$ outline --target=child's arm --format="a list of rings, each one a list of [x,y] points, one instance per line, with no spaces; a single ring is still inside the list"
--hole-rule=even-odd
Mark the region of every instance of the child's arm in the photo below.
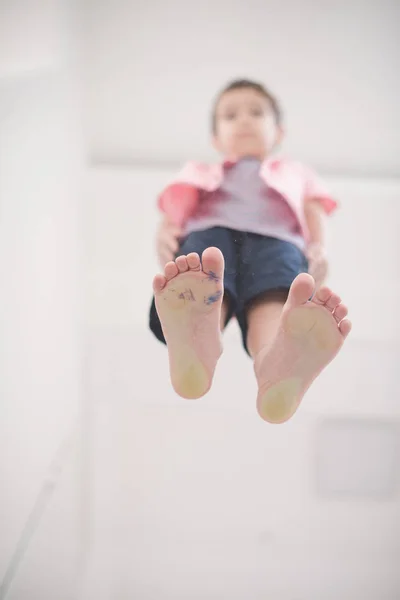
[[[325,228],[326,212],[319,200],[309,199],[305,204],[304,212],[309,234],[309,238],[306,253],[309,263],[309,271],[316,281],[317,287],[321,286],[326,278],[328,273],[328,263],[325,248]]]
[[[304,210],[309,236],[309,246],[320,246],[324,247],[325,243],[325,225],[326,213],[319,200],[310,199],[305,204]]]
[[[158,227],[156,235],[156,250],[159,263],[162,270],[169,261],[173,261],[179,248],[179,240],[183,234],[182,230],[172,222],[168,218],[165,214]]]
[[[203,172],[198,163],[192,162],[188,162],[183,167],[179,173],[173,178],[160,195],[158,199],[158,207],[168,218],[172,222],[179,227],[182,227],[188,219],[195,211],[199,201],[199,195],[204,179]]]
[[[306,254],[309,262],[309,271],[316,281],[317,287],[320,287],[326,278],[328,271],[328,264],[325,247],[325,226],[326,216],[334,212],[338,206],[337,202],[333,197],[319,176],[309,169],[305,171],[307,179],[305,189],[304,214],[308,231],[308,245],[306,250]]]
[[[167,216],[169,220],[177,226],[182,227],[195,210],[199,199],[199,190],[195,187],[182,183],[178,183],[169,186],[159,198],[158,205],[160,210]]]
[[[157,254],[162,268],[169,260],[173,260],[178,249],[179,245],[179,238],[182,237],[184,225],[195,212],[197,207],[204,178],[203,173],[204,169],[197,163],[189,161],[164,189],[158,198],[158,208],[163,214],[163,219],[158,229],[156,239]]]
[[[158,228],[156,236],[156,249],[159,262],[162,269],[168,261],[173,261],[179,248],[179,241],[183,234],[183,228],[189,217],[194,213],[198,203],[199,197],[199,190],[195,187],[185,184],[179,183],[175,183],[168,186],[158,198],[158,206],[163,215],[163,217]]]

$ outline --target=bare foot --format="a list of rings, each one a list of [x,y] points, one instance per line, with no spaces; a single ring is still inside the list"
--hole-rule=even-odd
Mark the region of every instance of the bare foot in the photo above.
[[[156,308],[160,319],[169,354],[170,373],[172,385],[177,393],[184,398],[193,399],[203,396],[210,389],[216,364],[222,352],[220,320],[223,291],[224,258],[219,249],[211,247],[203,252],[201,265],[199,254],[194,253],[179,257],[165,266],[164,275],[157,275],[153,282]]]
[[[288,420],[296,411],[305,393],[319,373],[329,364],[339,351],[351,329],[351,323],[346,318],[348,309],[341,303],[341,299],[328,288],[324,287],[319,290],[311,301],[309,301],[315,286],[314,278],[304,273],[297,276],[291,287],[288,299],[283,309],[280,325],[275,339],[271,345],[262,349],[255,359],[255,371],[259,387],[257,402],[257,410],[263,419],[272,423],[282,423]]]

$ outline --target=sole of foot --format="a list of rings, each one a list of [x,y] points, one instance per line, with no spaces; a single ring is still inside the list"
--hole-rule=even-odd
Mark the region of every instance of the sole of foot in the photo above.
[[[210,390],[216,365],[222,351],[220,327],[221,310],[223,295],[224,258],[219,249],[210,247],[203,252],[201,260],[198,254],[194,253],[179,257],[174,261],[166,264],[163,275],[158,275],[154,278],[153,285],[156,307],[168,349],[171,381],[175,392],[184,398],[195,399],[203,396]]]
[[[297,276],[291,287],[287,301],[283,309],[278,333],[271,345],[261,350],[255,361],[255,371],[259,386],[257,401],[257,409],[262,419],[271,423],[284,423],[294,415],[305,393],[315,379],[338,353],[351,329],[351,322],[346,318],[348,310],[339,297],[326,287],[321,288],[310,301],[315,285],[314,279],[308,274],[303,273]]]

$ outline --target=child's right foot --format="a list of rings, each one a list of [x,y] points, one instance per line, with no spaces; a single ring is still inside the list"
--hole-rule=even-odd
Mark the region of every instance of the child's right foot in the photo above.
[[[171,382],[176,392],[184,398],[193,399],[203,396],[210,389],[216,365],[222,351],[220,327],[220,320],[223,292],[224,257],[218,248],[207,248],[202,255],[202,265],[198,254],[192,253],[186,256],[180,256],[174,261],[166,264],[163,275],[158,275],[154,278],[153,285],[156,307],[168,348]]]

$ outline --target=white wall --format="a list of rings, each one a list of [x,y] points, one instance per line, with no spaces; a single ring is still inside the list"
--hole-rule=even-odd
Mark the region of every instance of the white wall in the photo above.
[[[335,600],[396,600],[400,594],[399,561],[400,508],[399,469],[399,330],[396,316],[399,299],[398,181],[330,180],[343,208],[330,222],[331,283],[348,305],[355,327],[341,354],[313,386],[295,418],[285,426],[270,427],[259,419],[254,408],[256,390],[251,363],[242,350],[234,324],[225,334],[225,352],[219,364],[212,392],[200,401],[186,402],[176,397],[169,386],[166,350],[146,330],[153,274],[158,270],[153,245],[157,217],[154,198],[170,174],[167,170],[92,169],[91,170],[88,210],[90,299],[87,305],[90,341],[90,389],[95,424],[93,438],[95,548],[84,599],[141,598],[264,599],[325,598]]]
[[[400,42],[397,25],[400,20],[400,4],[395,1],[342,0],[314,2],[310,0],[220,0],[213,4],[180,0],[154,0],[147,4],[129,0],[103,0],[86,3],[84,68],[86,85],[86,116],[91,158],[106,164],[170,164],[184,161],[191,157],[210,159],[213,155],[209,140],[209,124],[211,105],[217,92],[231,79],[248,77],[263,81],[279,99],[283,106],[287,133],[284,151],[330,173],[367,176],[398,175],[400,171],[399,113],[400,83],[397,74],[400,69]]]
[[[81,539],[78,528],[80,515],[79,461],[75,459],[82,399],[81,276],[80,210],[82,186],[83,148],[79,109],[79,94],[71,49],[74,43],[70,7],[67,2],[34,1],[30,2],[2,2],[0,10],[0,302],[0,487],[0,598],[26,599],[71,598],[75,587]],[[60,500],[60,485],[66,491]]]

